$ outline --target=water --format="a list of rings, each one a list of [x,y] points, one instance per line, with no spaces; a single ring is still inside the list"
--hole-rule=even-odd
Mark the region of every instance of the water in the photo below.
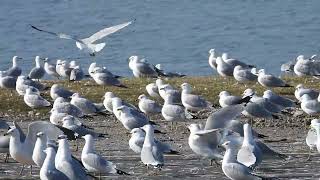
[[[122,0],[94,0],[90,1],[66,0],[34,0],[22,1],[2,0],[0,8],[0,68],[4,69],[10,66],[12,56],[18,55],[24,58],[22,64],[24,71],[28,72],[33,65],[34,56],[38,55],[53,58],[62,58],[83,57],[81,60],[87,68],[91,58],[80,52],[72,41],[57,39],[47,34],[36,32],[27,24],[33,24],[45,29],[73,34],[84,38],[105,27],[121,23],[136,18],[136,23],[105,39],[108,47],[103,50],[96,58],[97,62],[106,66],[115,73],[127,76],[131,76],[126,60],[131,55],[139,55],[147,58],[149,62],[163,64],[165,69],[182,72],[191,75],[206,75],[213,74],[207,62],[209,48],[214,48],[219,52],[228,52],[230,56],[262,67],[275,74],[280,74],[280,64],[294,58],[300,54],[311,55],[319,52],[320,32],[320,14],[318,10],[320,6],[320,1],[316,0],[303,1],[281,0],[267,0],[263,1],[241,0],[214,1],[208,0],[195,1],[187,0],[172,1],[166,0],[138,0],[134,1]]]

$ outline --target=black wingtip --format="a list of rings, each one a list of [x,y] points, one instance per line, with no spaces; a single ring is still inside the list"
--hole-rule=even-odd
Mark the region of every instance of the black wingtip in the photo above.
[[[286,84],[282,87],[295,87],[289,84]]]
[[[272,114],[272,117],[275,119],[279,119],[279,116]]]
[[[161,134],[166,134],[164,133],[159,130],[155,129],[154,132],[154,133]]]
[[[173,150],[172,150],[169,152],[164,153],[167,154],[178,155],[182,154],[180,152]]]
[[[149,124],[154,125],[159,125],[153,121],[149,120]]]
[[[258,134],[257,137],[260,138],[265,138],[270,137],[262,134]]]
[[[117,173],[117,174],[122,175],[130,175],[130,174],[126,172],[119,169],[116,169]]]
[[[122,84],[118,85],[116,85],[117,87],[124,88],[128,88],[128,87]]]

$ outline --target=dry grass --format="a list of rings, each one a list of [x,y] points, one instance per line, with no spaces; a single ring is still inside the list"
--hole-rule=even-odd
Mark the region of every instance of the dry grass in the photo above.
[[[155,81],[154,79],[131,79],[125,78],[121,81],[130,88],[104,87],[96,85],[93,81],[85,81],[73,83],[74,82],[60,81],[43,81],[47,86],[51,86],[54,82],[60,84],[66,88],[79,93],[83,96],[90,99],[95,102],[102,102],[102,97],[106,91],[110,91],[114,92],[118,96],[133,104],[137,104],[137,98],[141,93],[146,93],[145,86],[149,83]],[[245,85],[241,84],[236,84],[236,81],[232,78],[225,79],[217,76],[208,76],[206,77],[192,77],[176,78],[168,80],[168,82],[177,88],[184,82],[190,83],[194,88],[194,93],[199,94],[203,96],[215,104],[218,102],[218,95],[220,91],[226,90],[236,95],[240,95],[246,88],[253,88],[261,95],[265,89],[265,88],[258,84],[249,84]],[[24,104],[22,96],[18,96],[16,92],[4,89],[0,89],[0,113],[4,115],[14,116],[16,115],[23,116],[28,114],[32,109]],[[316,89],[320,89],[320,84],[318,80],[311,78],[284,77],[284,79],[290,84],[294,86],[300,83],[304,84],[306,87],[310,87]],[[274,91],[282,95],[293,95],[295,89],[290,87],[291,88],[273,88]],[[43,114],[47,114],[51,110],[47,108],[45,109],[33,110],[33,112]],[[51,99],[49,95],[49,91],[47,91],[42,94],[47,99]]]

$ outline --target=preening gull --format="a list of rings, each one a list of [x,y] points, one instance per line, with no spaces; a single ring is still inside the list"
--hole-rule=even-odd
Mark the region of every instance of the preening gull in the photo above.
[[[73,81],[80,81],[85,78],[85,75],[81,67],[78,65],[79,66],[76,66],[71,70],[70,75],[70,79],[68,80]]]
[[[313,89],[310,89],[303,86],[305,85],[301,84],[298,84],[296,87],[296,89],[294,93],[297,100],[301,101],[301,99],[304,94],[308,94],[311,99],[315,99],[318,98],[319,94],[319,92]]]
[[[63,33],[57,33],[40,29],[36,27],[31,25],[32,28],[42,32],[48,33],[52,35],[56,36],[62,39],[67,39],[76,41],[76,44],[79,49],[85,52],[90,54],[91,56],[95,56],[95,52],[96,53],[100,51],[105,47],[106,43],[93,44],[97,41],[111,34],[116,32],[121,29],[131,24],[134,21],[130,21],[125,23],[124,23],[110,27],[105,28],[99,31],[87,38],[81,39],[80,39],[77,37],[72,35],[68,35]]]
[[[141,152],[143,145],[145,137],[145,133],[146,134],[144,130],[140,128],[136,128],[132,129],[130,133],[131,133],[131,137],[129,141],[129,145],[130,149],[134,151],[136,153],[141,153]],[[154,139],[155,144],[165,153],[163,154],[178,154],[178,152],[172,149],[169,145],[157,140],[158,139]]]
[[[17,78],[16,85],[16,91],[17,91],[19,95],[25,95],[26,91],[26,89],[30,88],[31,87],[32,87],[38,90],[38,91],[42,91],[47,89],[47,87],[39,82],[34,81],[25,76],[20,76]]]
[[[56,66],[55,64],[51,64],[49,58],[45,58],[44,63],[45,61],[44,65],[44,69],[47,74],[53,77],[58,78],[59,78],[60,75],[56,72]]]
[[[315,115],[320,113],[320,102],[316,99],[312,99],[308,94],[304,94],[301,99],[301,108],[303,111],[309,115]]]
[[[301,77],[302,76],[320,76],[320,62],[318,61],[314,61],[311,59],[305,59],[303,55],[299,55],[296,60],[297,60],[295,65],[294,66],[294,70],[295,74]]]
[[[150,96],[156,98],[160,97],[158,87],[156,84],[157,83],[151,83],[146,86],[146,90]]]
[[[217,57],[216,59],[217,67],[217,71],[219,75],[224,77],[229,76],[233,76],[233,74],[234,66],[231,65],[225,62],[221,57]]]

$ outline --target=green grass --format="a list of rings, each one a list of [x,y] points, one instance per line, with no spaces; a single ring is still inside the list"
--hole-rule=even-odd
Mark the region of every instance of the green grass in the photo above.
[[[130,88],[106,87],[98,86],[92,81],[71,82],[63,81],[43,81],[47,86],[51,86],[53,83],[57,83],[75,92],[79,92],[83,96],[95,102],[102,102],[102,97],[105,92],[110,91],[114,92],[118,96],[131,103],[137,104],[137,99],[140,94],[146,93],[145,87],[147,84],[156,81],[153,79],[141,79],[133,78],[131,79],[125,78],[120,80]],[[207,76],[205,77],[194,77],[174,78],[167,81],[178,89],[183,82],[186,82],[192,85],[194,89],[194,93],[204,96],[208,100],[216,104],[218,103],[218,96],[219,92],[225,90],[231,92],[232,94],[239,95],[247,88],[251,88],[257,91],[261,96],[265,88],[258,84],[247,84],[246,86],[242,84],[236,84],[236,81],[232,78],[227,78],[227,79],[215,76]],[[32,111],[23,101],[23,96],[19,96],[15,91],[11,91],[4,89],[0,89],[0,113],[4,115],[5,114],[10,116],[21,115],[27,115],[29,111]],[[290,84],[294,86],[301,83],[308,87],[316,89],[320,89],[320,84],[318,80],[311,78],[284,77],[284,79]],[[290,88],[274,88],[273,90],[281,95],[285,95],[289,96],[294,94],[294,87]],[[47,114],[51,108],[46,108],[44,109],[40,109],[34,110],[34,112],[42,114]],[[51,101],[48,90],[47,92],[43,92],[43,96],[47,99]]]

